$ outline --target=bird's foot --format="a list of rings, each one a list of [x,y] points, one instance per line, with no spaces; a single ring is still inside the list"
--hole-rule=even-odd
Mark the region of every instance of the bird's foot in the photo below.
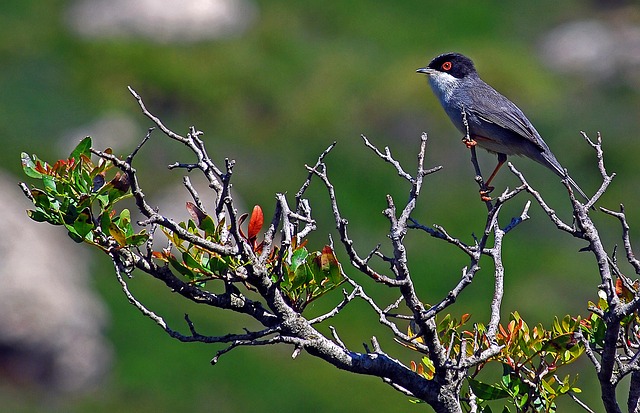
[[[482,189],[479,191],[481,200],[484,202],[488,202],[492,200],[492,198],[488,195],[496,188],[492,186],[488,186],[484,189]]]
[[[476,146],[477,145],[477,141],[467,136],[466,136],[462,138],[463,145],[464,144],[469,149]]]

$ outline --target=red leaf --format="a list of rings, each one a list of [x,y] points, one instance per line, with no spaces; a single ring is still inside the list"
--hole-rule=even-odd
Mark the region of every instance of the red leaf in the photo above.
[[[320,268],[324,271],[329,271],[332,266],[337,266],[338,262],[331,247],[326,244],[323,248],[320,258]]]
[[[153,251],[152,253],[152,257],[158,259],[166,259],[166,257],[164,253],[157,251]]]
[[[615,284],[615,289],[617,296],[627,302],[631,301],[634,297],[634,291],[627,287],[624,282],[621,278],[617,278]]]
[[[186,202],[186,208],[189,213],[198,226],[199,226],[201,222],[207,215],[197,206],[191,202]]]
[[[264,223],[264,216],[261,208],[259,205],[255,205],[252,212],[250,220],[248,226],[248,239],[252,242],[256,240],[258,234],[262,228]]]
[[[124,193],[128,191],[130,187],[130,185],[128,177],[126,174],[122,174],[118,171],[115,176],[110,182],[112,184],[114,188]]]
[[[36,166],[34,169],[38,172],[44,174],[48,174],[48,170],[42,164],[39,160],[37,161],[36,162]]]

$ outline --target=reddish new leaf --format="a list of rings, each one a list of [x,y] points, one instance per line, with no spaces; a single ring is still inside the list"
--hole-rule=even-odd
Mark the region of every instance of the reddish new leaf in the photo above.
[[[129,179],[127,175],[119,172],[117,172],[115,176],[110,182],[113,186],[116,189],[124,193],[128,191],[130,187]]]
[[[199,227],[202,221],[207,215],[197,206],[191,202],[186,202],[186,208],[189,213]]]
[[[254,242],[262,228],[264,223],[264,216],[261,208],[259,205],[255,205],[252,212],[250,220],[248,226],[248,237],[249,241]]]

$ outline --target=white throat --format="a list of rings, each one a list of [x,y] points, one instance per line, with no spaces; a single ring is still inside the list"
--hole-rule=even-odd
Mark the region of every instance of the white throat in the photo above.
[[[447,102],[450,100],[451,96],[459,84],[460,80],[451,75],[447,73],[439,72],[434,72],[429,75],[429,83],[434,93],[438,98],[442,102]]]

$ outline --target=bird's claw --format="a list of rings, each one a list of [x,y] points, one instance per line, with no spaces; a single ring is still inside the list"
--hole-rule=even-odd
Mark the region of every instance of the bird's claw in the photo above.
[[[476,146],[477,145],[477,141],[473,139],[466,136],[462,139],[463,144],[469,149]]]
[[[484,202],[488,202],[492,200],[492,198],[488,195],[496,188],[492,186],[488,186],[484,189],[482,189],[479,191],[481,200]]]

